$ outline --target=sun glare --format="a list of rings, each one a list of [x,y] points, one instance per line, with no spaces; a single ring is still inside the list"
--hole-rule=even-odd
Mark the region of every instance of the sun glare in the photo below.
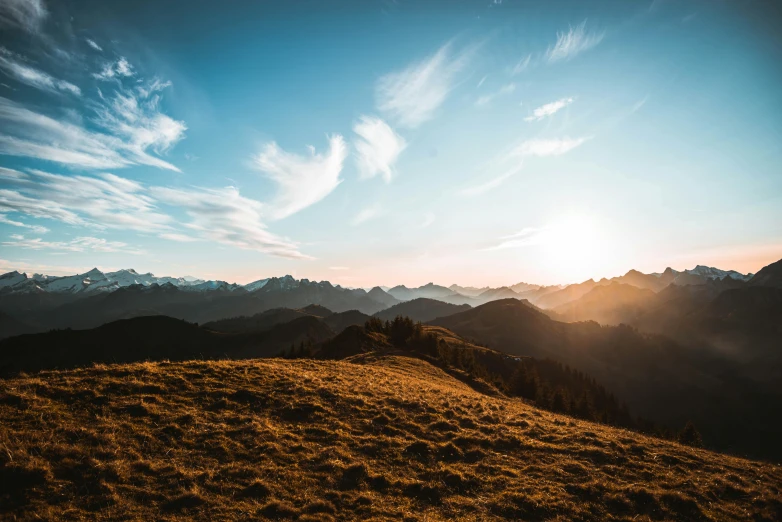
[[[605,271],[607,265],[612,265],[614,260],[612,255],[614,251],[613,244],[604,228],[594,217],[586,215],[572,215],[562,219],[548,229],[542,242],[542,250],[544,259],[551,271],[563,280],[572,281],[583,281]]]

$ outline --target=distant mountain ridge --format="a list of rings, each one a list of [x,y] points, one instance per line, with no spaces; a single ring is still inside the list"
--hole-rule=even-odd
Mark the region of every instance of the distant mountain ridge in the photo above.
[[[500,299],[525,300],[536,307],[552,310],[553,317],[563,319],[561,307],[581,299],[597,287],[617,283],[661,293],[671,285],[700,285],[706,287],[710,281],[739,286],[749,279],[751,285],[775,284],[781,287],[779,269],[771,264],[755,276],[699,265],[692,269],[679,272],[669,268],[660,273],[646,274],[633,270],[612,279],[591,280],[564,287],[518,283],[510,287],[464,287],[457,285],[446,287],[431,282],[419,287],[396,286],[386,291],[377,286],[368,291],[360,288],[345,288],[327,281],[314,281],[289,275],[259,279],[245,285],[219,280],[205,280],[188,277],[160,277],[131,269],[103,272],[96,268],[80,274],[61,277],[12,271],[0,276],[0,310],[6,317],[0,329],[0,339],[18,332],[44,330],[52,328],[90,328],[119,319],[149,315],[164,315],[201,323],[243,316],[250,317],[274,308],[298,309],[311,304],[321,305],[337,313],[354,310],[363,315],[372,315],[400,304],[420,299],[435,300],[445,305],[474,307]],[[582,305],[567,312],[568,320],[576,320],[585,309]],[[423,320],[435,318],[422,309],[422,316],[411,308],[407,313]],[[624,321],[623,312],[610,316],[610,322]],[[429,309],[446,307],[432,303]],[[587,317],[603,321],[604,316]]]

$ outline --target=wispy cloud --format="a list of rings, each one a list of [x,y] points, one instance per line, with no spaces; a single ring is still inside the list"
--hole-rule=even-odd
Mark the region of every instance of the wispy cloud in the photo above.
[[[102,47],[95,42],[94,40],[87,38],[85,38],[85,40],[88,45],[95,50],[99,51],[103,51]]]
[[[116,78],[129,77],[135,74],[133,66],[128,61],[125,57],[120,57],[118,60],[105,63],[102,69],[99,73],[94,73],[93,77],[100,80],[111,80]]]
[[[430,226],[435,222],[436,218],[435,214],[432,212],[426,212],[424,215],[423,220],[420,226],[422,228],[426,228]]]
[[[379,217],[382,213],[382,209],[380,205],[375,204],[360,210],[352,220],[350,225],[357,226],[366,222],[372,219]]]
[[[460,190],[459,194],[468,197],[478,196],[498,187],[522,170],[524,158],[562,155],[584,143],[589,138],[573,138],[565,137],[557,139],[535,139],[522,141],[511,147],[509,152],[504,152],[489,163],[485,170],[484,179],[486,180]]]
[[[535,109],[531,115],[525,118],[525,121],[539,121],[554,114],[574,101],[574,98],[570,97],[564,98],[558,100],[541,106]]]
[[[525,157],[536,156],[540,157],[561,155],[583,144],[588,138],[583,137],[579,138],[573,138],[565,137],[557,139],[539,139],[527,140],[519,144],[510,152],[509,157]]]
[[[114,97],[97,106],[95,123],[107,129],[107,133],[90,131],[78,124],[53,118],[26,108],[8,99],[0,97],[0,121],[4,121],[3,130],[0,134],[0,154],[31,157],[82,168],[116,168],[142,164],[170,170],[179,171],[177,167],[166,161],[149,153],[148,149],[160,154],[166,151],[183,138],[187,126],[182,122],[173,119],[159,111],[159,96],[144,97],[132,91],[119,89]]]
[[[32,33],[36,33],[40,31],[43,20],[47,17],[48,13],[43,0],[3,0],[0,4],[0,26],[12,28],[19,28]]]
[[[0,215],[14,212],[40,218],[52,219],[71,225],[99,229],[130,230],[145,233],[153,233],[164,239],[181,242],[195,241],[199,238],[183,234],[176,221],[169,215],[160,210],[161,203],[181,208],[189,218],[182,227],[193,231],[201,238],[248,250],[254,250],[289,259],[305,259],[309,257],[299,253],[297,244],[268,232],[262,220],[263,205],[258,201],[243,197],[236,188],[210,189],[203,188],[177,189],[165,187],[147,187],[137,182],[108,173],[97,176],[63,176],[34,170],[24,173],[7,169],[0,169],[0,180],[16,190],[0,189]]]
[[[52,76],[21,61],[21,57],[12,53],[3,47],[0,47],[0,68],[7,76],[11,77],[20,82],[38,89],[50,92],[68,92],[77,96],[81,96],[81,91],[79,87],[69,82],[52,77]]]
[[[550,63],[569,59],[599,44],[605,36],[605,32],[587,31],[586,24],[586,19],[582,23],[574,27],[571,26],[568,31],[557,33],[557,41],[554,46],[549,48],[546,53],[546,58]]]
[[[175,189],[163,187],[151,187],[151,194],[159,200],[184,209],[190,220],[185,226],[205,239],[247,250],[253,250],[288,259],[312,259],[299,251],[296,243],[276,235],[268,231],[262,220],[263,206],[260,202],[241,196],[238,190],[233,187],[218,189],[197,188],[193,189]]]
[[[343,266],[333,266],[329,267],[330,270],[339,271],[344,271],[349,270],[349,267]]]
[[[45,233],[49,232],[49,229],[45,227],[37,225],[32,225],[26,224],[22,222],[16,221],[11,219],[5,214],[0,213],[0,223],[18,227],[22,228],[26,228],[31,230],[36,233]]]
[[[0,189],[0,212],[17,212],[39,218],[49,218],[72,225],[103,229],[108,228],[133,230],[143,232],[170,232],[173,220],[169,216],[158,211],[154,200],[150,198],[142,184],[111,174],[102,174],[98,176],[66,176],[34,170],[26,173],[9,174],[5,171],[0,171],[0,180],[16,190]]]
[[[398,157],[407,145],[406,141],[392,129],[389,125],[379,118],[368,116],[361,116],[358,122],[354,123],[353,130],[358,137],[354,142],[356,164],[361,178],[371,178],[380,174],[387,183],[391,181],[394,174],[393,166]]]
[[[196,242],[200,240],[194,237],[183,234],[177,233],[163,233],[158,235],[160,238],[173,241],[180,242]]]
[[[496,98],[502,96],[507,95],[513,93],[516,89],[515,83],[510,83],[503,86],[496,91],[479,97],[476,101],[476,106],[481,106],[485,105],[489,103]]]
[[[392,116],[400,125],[413,128],[433,118],[436,111],[446,99],[453,87],[458,73],[464,69],[475,50],[474,46],[459,52],[454,52],[451,43],[447,43],[431,56],[404,69],[381,77],[376,86],[376,93],[378,108]]]
[[[532,55],[528,53],[528,55],[522,58],[513,66],[507,69],[511,76],[515,76],[525,71],[530,65],[532,59]]]
[[[342,136],[337,134],[329,137],[329,151],[325,154],[316,154],[314,148],[310,148],[311,154],[307,156],[299,155],[282,150],[275,142],[267,143],[255,160],[257,167],[267,176],[278,184],[278,192],[270,205],[271,216],[275,219],[281,219],[291,215],[321,200],[334,190],[341,182],[340,175],[347,152],[347,147]]]
[[[522,169],[522,165],[520,164],[514,167],[513,167],[499,175],[485,182],[472,186],[466,188],[461,191],[461,195],[469,197],[480,195],[500,186],[508,179],[517,173]]]
[[[134,92],[123,90],[116,92],[112,101],[98,111],[96,122],[107,130],[113,135],[123,138],[128,150],[134,152],[136,156],[144,156],[147,149],[151,149],[159,155],[167,151],[182,139],[187,128],[184,122],[175,120],[158,110],[159,98],[151,94],[171,84],[153,83],[151,87],[141,87]],[[156,165],[165,168],[165,161]]]
[[[489,247],[483,250],[489,251],[535,245],[545,242],[549,227],[527,227],[516,233],[511,235],[501,237],[501,242],[496,245]]]
[[[127,243],[116,241],[110,241],[105,239],[92,237],[78,237],[71,241],[64,242],[58,241],[45,241],[40,238],[27,238],[21,235],[11,235],[9,241],[4,241],[2,246],[38,250],[46,249],[59,251],[82,252],[121,253],[127,254],[140,255],[146,253],[142,250],[130,247]]]

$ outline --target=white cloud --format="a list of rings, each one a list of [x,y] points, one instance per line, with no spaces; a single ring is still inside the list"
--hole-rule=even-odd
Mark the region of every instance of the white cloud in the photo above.
[[[147,82],[140,85],[136,88],[139,94],[143,98],[147,98],[156,92],[161,91],[167,88],[172,86],[171,81],[163,81],[158,78],[154,78],[151,82]]]
[[[158,107],[159,99],[155,96],[150,97],[150,93],[166,87],[156,84],[143,90],[138,96],[131,92],[118,91],[113,100],[109,105],[98,111],[97,123],[107,129],[111,134],[124,138],[128,150],[134,151],[136,155],[141,156],[145,154],[146,149],[151,149],[158,154],[164,153],[183,138],[187,128],[184,122],[175,120],[159,111]]]
[[[474,51],[473,47],[458,53],[453,53],[449,42],[439,49],[435,54],[420,62],[415,63],[400,71],[388,74],[380,78],[376,87],[376,96],[379,109],[395,118],[400,125],[413,128],[432,118],[435,112],[445,100],[452,89],[457,75],[466,65]]]
[[[531,63],[532,55],[528,54],[527,56],[519,60],[513,67],[509,68],[508,72],[513,76],[515,76],[521,73],[527,69]]]
[[[37,225],[31,225],[10,219],[6,214],[0,213],[0,223],[18,227],[25,228],[29,229],[36,233],[45,233],[49,232],[49,229],[45,227]]]
[[[553,102],[541,106],[533,110],[532,115],[525,118],[525,121],[539,121],[554,114],[574,101],[572,97],[567,98],[563,98]]]
[[[541,244],[547,240],[547,234],[550,227],[543,227],[539,228],[533,227],[527,227],[514,234],[500,238],[502,241],[497,245],[484,249],[488,251],[496,250]]]
[[[200,240],[194,237],[183,234],[177,233],[163,233],[158,235],[160,238],[178,242],[195,242]]]
[[[370,220],[379,217],[382,213],[382,208],[376,204],[365,208],[359,211],[356,215],[351,221],[351,226],[357,226]]]
[[[0,68],[7,76],[11,77],[24,84],[49,92],[69,92],[77,96],[81,96],[81,91],[79,87],[69,82],[57,79],[46,73],[29,65],[19,61],[18,57],[3,47],[0,47]]]
[[[132,76],[135,74],[133,66],[124,57],[120,57],[116,62],[109,62],[105,63],[101,72],[93,74],[93,77],[100,80],[112,80],[112,79]]]
[[[483,183],[466,188],[461,191],[461,194],[468,197],[480,195],[501,185],[508,179],[517,173],[522,169],[522,165],[520,164],[511,168],[499,175]]]
[[[516,87],[515,83],[512,83],[505,85],[498,90],[492,93],[479,97],[476,101],[476,105],[479,106],[485,105],[489,103],[494,99],[501,96],[513,93],[515,91]]]
[[[4,121],[3,131],[0,135],[0,154],[32,157],[76,167],[89,168],[117,168],[137,164],[142,164],[170,170],[179,171],[177,167],[147,152],[148,147],[158,153],[165,152],[183,137],[186,127],[184,123],[173,119],[159,112],[157,98],[146,100],[119,91],[114,100],[98,109],[98,123],[114,134],[109,134],[90,131],[77,124],[53,118],[30,110],[8,99],[0,97],[0,121]]]
[[[583,144],[589,138],[577,138],[573,139],[567,137],[558,139],[536,139],[524,141],[513,149],[508,157],[521,157],[536,156],[540,157],[561,155]]]
[[[151,187],[150,192],[160,201],[183,208],[191,220],[186,226],[206,239],[247,250],[253,250],[288,259],[312,259],[298,251],[297,244],[268,232],[262,221],[263,206],[260,202],[241,196],[237,188],[229,187],[221,189],[176,189],[161,187]]]
[[[48,14],[43,0],[3,0],[0,4],[0,26],[15,28],[20,28],[29,32],[34,33],[40,31],[42,23]]]
[[[105,239],[92,237],[78,237],[73,240],[65,242],[55,241],[45,241],[40,238],[26,238],[20,235],[11,235],[11,240],[3,242],[3,246],[37,250],[47,249],[59,251],[119,253],[139,255],[144,254],[144,251],[130,247],[127,243],[115,241],[109,241]]]
[[[568,137],[557,139],[534,139],[524,141],[512,147],[509,152],[503,154],[491,161],[486,169],[489,175],[487,181],[483,181],[473,186],[467,187],[460,191],[461,196],[473,197],[487,192],[500,186],[522,169],[524,158],[554,156],[564,154],[585,142],[589,138],[580,138],[572,139]]]
[[[68,224],[98,228],[126,229],[144,232],[156,232],[171,231],[172,218],[158,211],[154,200],[146,194],[146,189],[139,183],[108,173],[97,176],[65,176],[32,170],[27,173],[8,174],[0,171],[0,177],[6,185],[12,186],[15,190],[0,190],[0,212],[17,212],[36,217],[54,219]]]
[[[171,216],[159,210],[160,202],[183,209],[190,219],[184,226],[202,238],[244,249],[259,251],[290,259],[307,259],[295,243],[268,232],[262,221],[262,203],[243,197],[232,187],[221,189],[176,189],[164,187],[146,187],[137,182],[108,173],[97,176],[64,176],[32,170],[26,173],[0,168],[0,180],[17,190],[0,189],[0,216],[14,211],[34,217],[54,219],[68,224],[99,229],[131,230],[144,233],[154,233],[164,239],[181,242],[197,241],[199,239],[180,232]],[[23,245],[27,248],[46,247],[40,240],[25,240],[36,242]],[[93,250],[105,246],[89,244]],[[66,249],[64,244],[57,244],[58,248]],[[76,247],[88,248],[81,242]]]
[[[557,43],[546,51],[546,57],[549,63],[565,60],[568,60],[580,53],[597,45],[601,42],[605,34],[602,32],[587,32],[586,27],[586,19],[582,23],[575,27],[570,27],[567,32],[557,32]]]
[[[406,141],[393,130],[389,125],[379,118],[362,115],[358,122],[354,124],[353,131],[359,136],[354,142],[354,147],[356,151],[356,163],[361,178],[371,178],[380,173],[387,183],[391,181],[394,174],[393,166],[399,155],[407,146]]]
[[[28,215],[37,218],[45,218],[57,220],[72,225],[81,225],[85,226],[89,224],[76,214],[60,206],[55,203],[35,198],[28,197],[16,191],[4,189],[0,189],[0,211],[4,212],[15,212]]]
[[[102,47],[97,44],[94,40],[87,38],[85,38],[85,40],[88,45],[95,50],[99,51],[103,51]]]
[[[267,143],[260,154],[255,159],[256,165],[263,173],[278,184],[278,192],[270,205],[271,216],[275,219],[281,219],[291,215],[321,200],[334,190],[342,181],[339,176],[347,153],[347,147],[342,136],[337,134],[329,137],[329,151],[325,154],[316,154],[314,148],[310,148],[311,156],[303,156],[284,151],[275,142]]]

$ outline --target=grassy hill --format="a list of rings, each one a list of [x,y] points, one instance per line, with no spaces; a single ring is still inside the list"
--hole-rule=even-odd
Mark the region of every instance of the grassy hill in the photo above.
[[[782,469],[774,465],[739,459],[539,410],[519,400],[482,394],[424,361],[409,358],[363,354],[345,361],[283,360],[205,361],[141,363],[47,372],[0,381],[0,503],[9,519],[216,520],[259,519],[338,520],[481,520],[504,519],[543,520],[779,520],[782,516]]]

